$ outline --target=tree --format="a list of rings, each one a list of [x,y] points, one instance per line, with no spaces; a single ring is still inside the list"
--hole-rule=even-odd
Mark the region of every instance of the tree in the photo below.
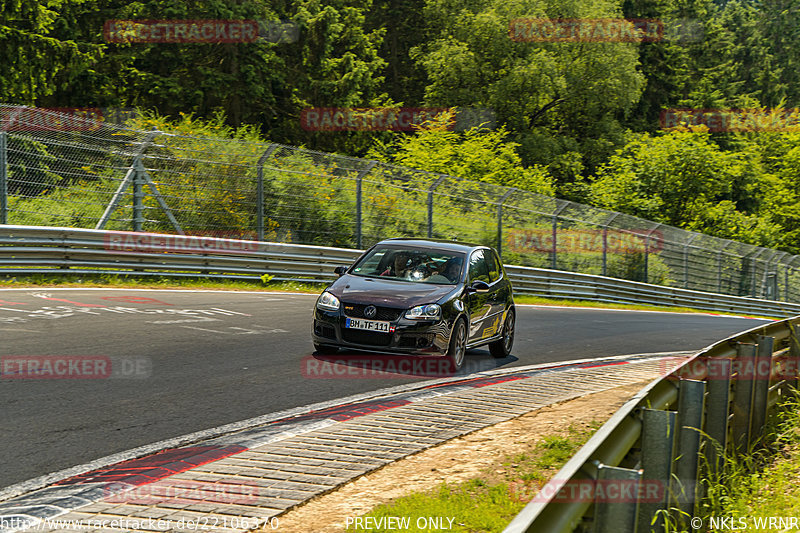
[[[63,0],[37,1],[14,0],[0,3],[0,54],[4,67],[0,75],[0,103],[34,104],[38,99],[53,93],[59,88],[61,80],[59,76],[72,70],[85,68],[100,56],[99,47],[68,39],[60,39],[52,36],[57,23],[59,12],[67,2]]]
[[[620,18],[621,13],[614,2],[577,0],[555,3],[532,0],[475,0],[457,3],[450,0],[427,0],[425,13],[435,31],[432,41],[413,49],[412,56],[427,74],[426,104],[438,106],[480,106],[490,108],[496,112],[499,123],[506,125],[513,139],[518,145],[524,164],[548,164],[561,184],[567,183],[597,166],[622,142],[622,131],[617,120],[638,100],[644,80],[637,70],[637,44],[621,42],[528,42],[510,39],[509,32],[512,21],[526,17],[549,18]],[[581,154],[579,162],[574,155]]]
[[[778,228],[769,219],[759,213],[760,203],[750,204],[750,211],[744,209],[764,186],[764,172],[758,153],[750,149],[734,152],[721,150],[712,140],[706,129],[702,126],[695,129],[680,129],[658,136],[643,134],[618,151],[600,170],[591,187],[594,204],[665,224],[766,246],[775,240]]]
[[[554,195],[553,180],[545,168],[538,166],[524,167],[517,151],[519,144],[508,141],[508,131],[504,126],[495,131],[482,131],[476,127],[463,133],[452,132],[448,127],[452,122],[452,115],[443,114],[440,119],[427,124],[413,135],[398,136],[394,143],[384,144],[378,143],[369,156],[373,158],[406,167],[450,175],[471,180],[518,188],[546,195]]]

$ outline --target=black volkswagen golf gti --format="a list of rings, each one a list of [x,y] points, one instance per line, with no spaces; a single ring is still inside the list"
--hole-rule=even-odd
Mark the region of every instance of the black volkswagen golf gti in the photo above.
[[[336,272],[341,276],[320,295],[316,303],[313,330],[313,342],[318,353],[331,354],[342,348],[398,354],[440,355],[449,359],[451,368],[456,370],[462,367],[467,349],[487,344],[493,357],[501,358],[510,355],[514,336],[515,314],[511,285],[497,254],[492,248],[452,242],[410,239],[391,239],[380,242],[368,250],[350,267],[337,267]]]

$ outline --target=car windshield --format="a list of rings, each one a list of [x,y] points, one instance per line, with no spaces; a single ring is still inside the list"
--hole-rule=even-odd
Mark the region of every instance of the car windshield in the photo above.
[[[454,285],[460,280],[465,257],[462,253],[418,248],[387,246],[374,248],[356,264],[350,273],[355,275],[367,277],[378,277],[413,282],[437,284]]]

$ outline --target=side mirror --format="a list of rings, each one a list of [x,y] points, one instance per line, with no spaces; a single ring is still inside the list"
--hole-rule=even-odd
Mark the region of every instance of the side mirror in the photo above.
[[[347,269],[348,268],[343,266],[339,266],[334,269],[334,273],[335,273],[340,277],[346,273]]]
[[[489,292],[490,288],[486,282],[479,280],[475,280],[468,288],[468,292],[473,293],[485,293]]]

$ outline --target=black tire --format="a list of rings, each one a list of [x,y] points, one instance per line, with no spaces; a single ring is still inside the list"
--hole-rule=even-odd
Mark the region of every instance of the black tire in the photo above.
[[[513,345],[515,326],[515,314],[513,309],[510,309],[507,314],[506,319],[504,322],[502,336],[500,339],[489,344],[490,353],[495,358],[504,358],[510,356]]]
[[[454,372],[460,370],[463,366],[466,355],[467,329],[466,321],[461,317],[456,323],[452,332],[446,357],[450,364],[450,369]]]
[[[315,350],[318,354],[327,355],[331,355],[335,354],[339,351],[338,347],[333,346],[314,343]]]

